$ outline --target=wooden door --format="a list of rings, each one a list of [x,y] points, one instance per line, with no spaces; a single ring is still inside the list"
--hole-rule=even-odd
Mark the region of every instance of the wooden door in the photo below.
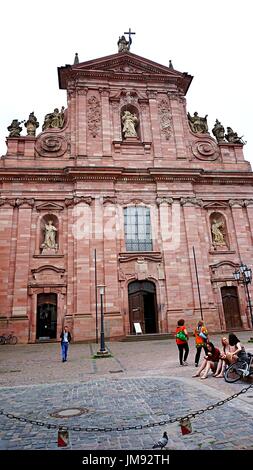
[[[241,319],[238,298],[237,287],[222,287],[221,290],[222,299],[225,319],[226,325],[226,330],[241,328],[242,324]]]
[[[130,322],[130,326],[131,334],[135,334],[134,324],[135,322],[140,323],[141,328],[143,333],[145,333],[144,313],[144,309],[143,296],[142,292],[138,292],[136,293],[130,294],[129,299],[129,304]]]

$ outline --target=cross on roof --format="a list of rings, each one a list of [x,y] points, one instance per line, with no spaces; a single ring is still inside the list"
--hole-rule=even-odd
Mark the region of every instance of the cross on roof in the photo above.
[[[128,34],[129,36],[129,43],[131,46],[132,40],[131,35],[137,34],[136,33],[131,31],[131,29],[130,27],[128,32],[124,32],[124,34]]]

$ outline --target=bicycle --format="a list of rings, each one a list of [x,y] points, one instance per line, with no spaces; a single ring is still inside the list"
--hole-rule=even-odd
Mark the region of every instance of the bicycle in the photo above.
[[[16,336],[11,333],[9,335],[5,336],[6,335],[1,335],[0,338],[0,344],[7,344],[14,345],[16,344],[18,340]]]
[[[247,377],[253,374],[253,354],[247,352],[248,360],[240,360],[240,359],[236,362],[232,364],[225,370],[224,377],[225,381],[229,383],[233,383],[243,378]]]

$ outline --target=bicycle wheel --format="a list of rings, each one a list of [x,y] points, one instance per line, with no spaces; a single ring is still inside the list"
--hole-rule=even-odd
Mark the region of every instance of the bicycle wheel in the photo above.
[[[5,344],[5,337],[4,336],[0,336],[0,344]]]
[[[9,339],[9,344],[14,345],[17,343],[17,337],[15,336],[10,336]]]
[[[246,362],[238,361],[235,363],[230,365],[224,374],[225,381],[229,383],[233,383],[237,381],[241,378],[243,374],[243,370],[245,370],[247,366],[247,364]]]

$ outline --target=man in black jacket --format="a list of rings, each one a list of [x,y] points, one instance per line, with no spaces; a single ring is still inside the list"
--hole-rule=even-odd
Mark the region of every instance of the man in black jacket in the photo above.
[[[67,326],[65,326],[63,331],[62,331],[60,336],[61,340],[62,359],[62,362],[66,362],[67,361],[68,347],[71,340],[71,335],[69,331]]]

